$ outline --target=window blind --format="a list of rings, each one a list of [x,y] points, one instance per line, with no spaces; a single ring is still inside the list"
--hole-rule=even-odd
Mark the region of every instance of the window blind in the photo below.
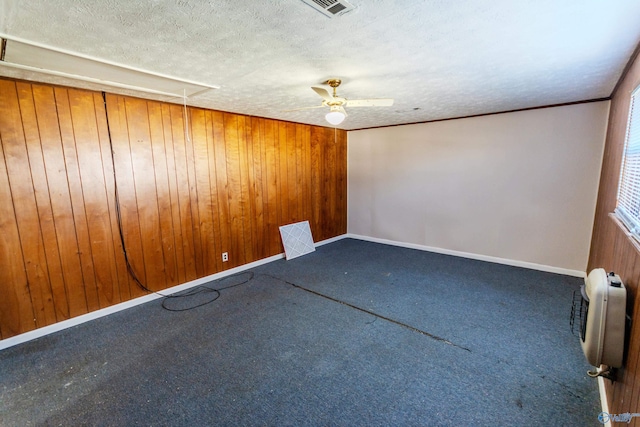
[[[617,200],[616,214],[636,238],[640,240],[640,103],[638,99],[640,96],[640,86],[633,91],[631,98],[626,136],[624,154]]]

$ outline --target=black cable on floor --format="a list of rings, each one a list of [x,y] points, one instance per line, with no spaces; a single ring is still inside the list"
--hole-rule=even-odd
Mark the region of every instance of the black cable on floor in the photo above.
[[[162,307],[169,311],[179,312],[189,310],[209,304],[217,300],[220,296],[220,291],[243,285],[252,281],[254,277],[254,273],[250,271],[246,272],[242,272],[219,279],[215,282],[221,282],[244,275],[248,276],[246,279],[234,284],[222,287],[214,288],[203,286],[199,286],[188,290],[183,293],[179,293],[170,295],[166,295],[162,302]],[[178,307],[175,302],[180,298],[196,296],[196,295],[202,294],[211,293],[215,295],[204,302],[193,305],[183,308]]]

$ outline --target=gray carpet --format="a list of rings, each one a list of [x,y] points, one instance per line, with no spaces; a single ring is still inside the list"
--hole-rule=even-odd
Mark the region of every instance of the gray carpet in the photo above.
[[[215,302],[186,312],[163,311],[159,300],[68,329],[0,352],[0,424],[4,426],[54,425],[99,425],[334,426],[597,426],[600,409],[596,380],[586,377],[587,366],[577,338],[568,330],[572,292],[582,283],[582,279],[354,240],[346,239],[318,248],[316,252],[290,261],[277,261],[252,270],[253,277],[246,284],[234,285],[252,277],[248,272],[208,286],[224,288]],[[211,296],[200,294],[176,303],[195,304]]]

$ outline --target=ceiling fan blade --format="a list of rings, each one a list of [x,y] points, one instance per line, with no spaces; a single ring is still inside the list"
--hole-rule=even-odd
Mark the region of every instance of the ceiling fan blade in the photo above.
[[[338,111],[342,112],[345,116],[345,117],[348,116],[348,115],[345,109],[341,106],[339,106],[338,109]]]
[[[325,88],[317,87],[311,87],[312,91],[313,90],[325,100],[328,101],[333,101],[333,97]]]
[[[318,105],[320,106],[303,107],[294,109],[286,110],[282,110],[282,112],[290,112],[306,110],[311,109],[319,108],[323,108],[325,106],[321,105]]]
[[[394,99],[360,99],[358,100],[347,100],[346,106],[351,107],[363,107],[384,106],[392,106],[394,102]]]

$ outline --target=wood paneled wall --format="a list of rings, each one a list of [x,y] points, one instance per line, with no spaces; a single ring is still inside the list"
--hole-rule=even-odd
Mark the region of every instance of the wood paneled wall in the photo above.
[[[635,413],[640,412],[640,298],[638,298],[638,285],[640,281],[640,253],[622,228],[610,215],[616,207],[616,199],[628,117],[631,92],[640,84],[640,59],[636,58],[619,84],[612,98],[608,129],[602,168],[588,270],[601,267],[608,271],[614,271],[621,276],[627,289],[627,312],[632,318],[628,341],[624,366],[618,373],[618,382],[605,381],[610,413],[617,414],[628,412]],[[640,425],[640,419],[634,418],[631,425]]]
[[[115,192],[117,183],[126,250],[137,275],[149,289],[160,290],[283,252],[278,226],[308,219],[315,242],[346,233],[346,132],[324,128],[195,108],[186,109],[178,105],[107,94],[106,105],[101,93],[0,79],[0,338],[6,338],[146,294],[128,275],[118,229]],[[229,252],[229,262],[222,263],[221,252]]]

